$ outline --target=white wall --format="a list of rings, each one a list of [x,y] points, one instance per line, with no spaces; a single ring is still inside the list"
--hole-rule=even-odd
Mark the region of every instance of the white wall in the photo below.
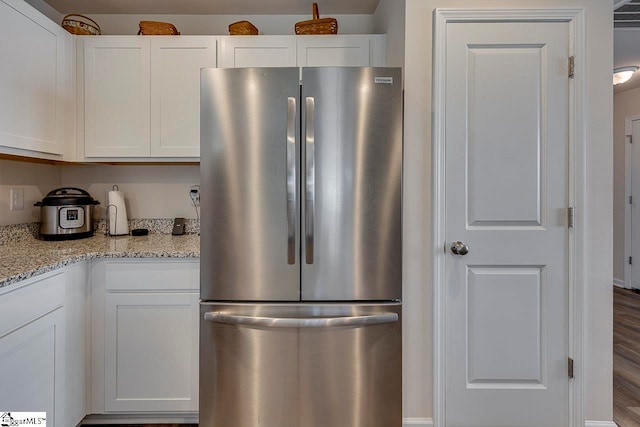
[[[612,65],[612,10],[610,2],[599,0],[483,0],[482,8],[584,8],[587,13],[587,84],[588,116],[586,133],[588,206],[587,212],[579,212],[586,224],[585,281],[581,284],[585,292],[586,361],[577,367],[585,376],[586,385],[585,400],[586,417],[590,420],[611,421],[612,417],[612,222],[612,107],[611,73]],[[432,308],[430,275],[431,209],[431,177],[432,33],[433,12],[435,8],[478,8],[477,0],[406,0],[405,95],[405,218],[405,268],[406,348],[409,374],[405,378],[405,416],[413,418],[430,418],[432,414]]]
[[[200,183],[199,172],[199,166],[187,165],[168,165],[164,166],[150,165],[137,166],[129,165],[76,165],[62,167],[61,184],[65,186],[78,186],[87,190],[93,197],[101,202],[101,217],[103,216],[106,203],[106,195],[115,183],[125,195],[128,218],[172,218],[177,217],[196,218],[196,214],[189,195],[190,186]]]
[[[377,8],[374,14],[374,33],[386,34],[386,60],[387,66],[394,67],[403,67],[405,59],[404,53],[405,39],[405,1],[393,0],[380,0]]]
[[[42,0],[25,0],[25,2],[29,4],[33,7],[38,10],[50,19],[56,23],[60,24],[64,15],[58,12],[58,11]]]
[[[141,15],[93,14],[88,16],[99,24],[104,35],[132,35],[137,34],[139,27],[139,21],[146,20],[170,22],[184,35],[229,35],[228,28],[229,24],[242,20],[247,20],[253,23],[259,30],[261,35],[295,34],[294,27],[296,22],[311,19],[311,15]],[[373,32],[373,15],[333,15],[338,21],[339,34],[365,34]]]
[[[10,225],[40,221],[40,208],[33,206],[35,202],[41,201],[46,194],[59,186],[61,179],[61,166],[4,160],[0,160],[0,225]],[[10,211],[10,189],[24,189],[24,210]]]
[[[636,115],[640,115],[640,88],[630,90],[614,94],[614,122],[613,139],[614,161],[614,180],[613,187],[614,207],[613,211],[614,225],[613,275],[614,279],[624,282],[624,273],[626,261],[624,257],[625,241],[624,243],[625,233],[625,210],[627,206],[627,199],[625,193],[625,175],[626,171],[625,162],[625,118]]]

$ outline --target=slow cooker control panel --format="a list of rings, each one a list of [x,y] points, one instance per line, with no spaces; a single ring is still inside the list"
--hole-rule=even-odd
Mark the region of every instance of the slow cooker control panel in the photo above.
[[[71,229],[80,228],[85,225],[85,215],[84,208],[79,206],[73,207],[66,207],[60,208],[59,213],[59,227],[65,229]]]

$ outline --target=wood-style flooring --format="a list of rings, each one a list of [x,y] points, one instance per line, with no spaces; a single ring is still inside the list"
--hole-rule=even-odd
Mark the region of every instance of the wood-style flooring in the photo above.
[[[614,305],[613,312],[614,316],[613,337],[613,385],[614,421],[621,427],[640,427],[640,293],[615,287],[614,292]]]

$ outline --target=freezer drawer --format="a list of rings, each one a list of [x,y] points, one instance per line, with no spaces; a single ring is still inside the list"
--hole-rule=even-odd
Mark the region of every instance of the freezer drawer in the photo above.
[[[214,304],[201,304],[200,381],[200,427],[320,427],[400,427],[402,423],[401,304],[319,304]]]

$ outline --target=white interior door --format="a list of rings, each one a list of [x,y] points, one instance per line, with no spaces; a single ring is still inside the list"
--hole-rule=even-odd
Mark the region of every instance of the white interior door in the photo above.
[[[446,263],[444,284],[446,327],[446,414],[446,426],[502,427],[556,427],[569,425],[568,332],[568,245],[569,84],[568,69],[570,26],[565,22],[458,22],[447,24],[446,39],[445,209]],[[455,240],[463,242],[470,251],[464,255],[453,253],[452,244]]]
[[[628,149],[630,153],[631,161],[630,169],[631,177],[631,188],[628,189],[630,194],[630,207],[631,213],[630,230],[631,238],[630,259],[626,259],[624,263],[629,263],[630,267],[630,277],[625,285],[632,288],[640,289],[640,266],[638,262],[640,258],[640,192],[635,189],[640,189],[640,148],[636,147],[640,139],[640,120],[632,120],[632,139],[633,143],[629,145]]]

